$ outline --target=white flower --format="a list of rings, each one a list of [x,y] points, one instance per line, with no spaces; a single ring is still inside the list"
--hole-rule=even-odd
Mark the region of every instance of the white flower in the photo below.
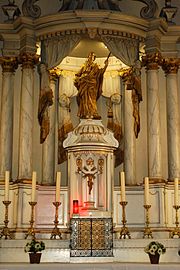
[[[154,243],[151,247],[152,250],[157,251],[157,247]]]
[[[154,249],[150,248],[149,251],[149,252],[151,255],[155,255],[155,253]]]
[[[41,247],[40,243],[36,243],[35,246],[35,250],[37,250],[37,251],[41,249]]]
[[[160,256],[162,253],[162,249],[160,248],[159,247],[157,251]]]

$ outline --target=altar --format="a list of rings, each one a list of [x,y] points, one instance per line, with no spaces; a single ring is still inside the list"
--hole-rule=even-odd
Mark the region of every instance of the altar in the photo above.
[[[45,243],[40,265],[33,265],[33,268],[96,269],[177,269],[180,256],[178,256],[180,232],[179,222],[180,198],[179,190],[180,176],[180,97],[179,93],[180,71],[180,16],[176,16],[179,6],[178,1],[130,0],[121,1],[113,0],[101,1],[97,0],[65,1],[53,0],[51,6],[42,1],[21,0],[17,1],[4,0],[0,10],[0,214],[0,268],[5,270],[16,269],[30,269],[28,253],[23,250],[30,240],[39,240]],[[159,241],[167,251],[160,256],[160,264],[154,267],[150,266],[148,254],[143,250],[151,241]]]

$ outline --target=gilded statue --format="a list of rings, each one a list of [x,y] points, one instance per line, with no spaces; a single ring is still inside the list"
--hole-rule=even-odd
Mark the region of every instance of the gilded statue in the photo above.
[[[123,78],[127,83],[127,90],[132,90],[132,100],[133,108],[134,126],[134,130],[135,136],[137,139],[140,131],[140,120],[139,105],[142,100],[141,78],[141,63],[138,59],[136,62],[135,60],[134,66],[133,66],[123,74]]]
[[[82,119],[101,119],[101,118],[98,113],[97,108],[97,101],[100,96],[101,96],[102,92],[103,75],[108,65],[108,59],[110,55],[110,53],[104,63],[104,67],[100,68],[97,63],[95,63],[96,56],[95,55],[92,51],[89,55],[87,60],[78,73],[75,74],[75,77],[74,84],[78,91],[77,98],[78,110],[78,114],[76,115]]]

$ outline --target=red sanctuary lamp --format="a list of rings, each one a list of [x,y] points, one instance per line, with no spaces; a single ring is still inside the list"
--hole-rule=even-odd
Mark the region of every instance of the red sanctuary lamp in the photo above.
[[[78,200],[73,200],[73,214],[79,214],[79,204]]]

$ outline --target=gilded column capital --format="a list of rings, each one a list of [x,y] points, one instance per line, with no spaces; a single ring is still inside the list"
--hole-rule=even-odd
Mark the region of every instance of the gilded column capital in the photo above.
[[[158,52],[154,53],[150,53],[143,57],[142,60],[142,65],[146,67],[147,70],[158,70],[160,65],[161,65],[162,61],[162,57],[160,53]]]
[[[22,64],[22,68],[29,68],[33,69],[36,64],[38,64],[39,60],[39,56],[37,54],[31,53],[23,53],[19,55],[19,63]]]
[[[54,68],[54,69],[49,70],[50,76],[50,80],[52,81],[56,81],[60,75],[60,71],[58,69]]]
[[[3,73],[6,72],[13,72],[11,73],[15,72],[15,71],[18,67],[18,61],[16,57],[1,57],[0,60],[0,65],[1,63]]]
[[[180,59],[178,58],[165,58],[167,59],[163,59],[162,63],[162,67],[166,75],[171,74],[177,74],[180,64]]]

